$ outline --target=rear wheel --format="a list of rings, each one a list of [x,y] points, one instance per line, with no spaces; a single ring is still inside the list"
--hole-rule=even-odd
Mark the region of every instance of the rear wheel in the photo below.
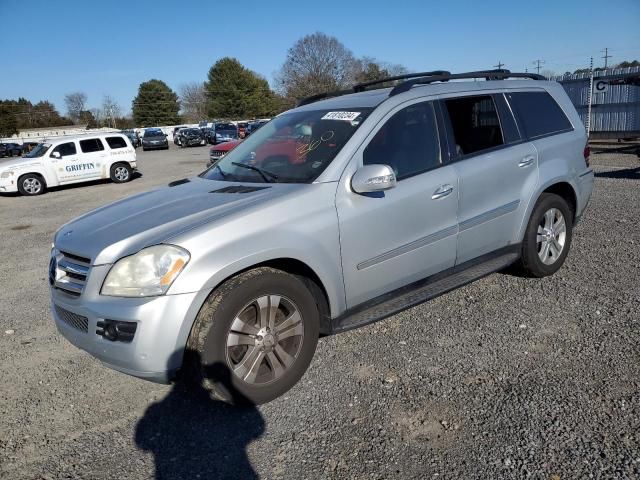
[[[20,177],[18,181],[18,189],[21,194],[27,196],[33,196],[43,194],[46,188],[45,180],[39,175],[35,174],[27,174]]]
[[[289,390],[302,376],[310,364],[317,344],[319,332],[319,314],[314,298],[300,279],[283,271],[262,267],[241,274],[227,281],[210,295],[198,315],[188,341],[185,355],[183,379],[192,385],[206,390],[215,397],[234,404],[261,404],[272,400]]]
[[[567,202],[561,197],[555,194],[543,193],[534,207],[525,235],[522,247],[521,266],[525,274],[534,277],[544,277],[552,274],[559,270],[565,260],[569,250],[572,238],[572,225],[573,213]]]
[[[111,166],[110,176],[111,180],[115,183],[125,183],[131,180],[132,169],[128,164],[124,163],[118,163]]]

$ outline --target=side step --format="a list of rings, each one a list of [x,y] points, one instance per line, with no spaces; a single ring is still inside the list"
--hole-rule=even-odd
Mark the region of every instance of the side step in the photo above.
[[[332,321],[332,333],[337,333],[360,327],[383,319],[415,306],[502,269],[514,263],[519,257],[520,245],[515,245],[483,256],[396,290],[351,309]]]

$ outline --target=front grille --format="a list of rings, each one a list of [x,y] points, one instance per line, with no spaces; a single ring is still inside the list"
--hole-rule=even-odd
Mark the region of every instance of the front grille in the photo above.
[[[66,252],[60,251],[58,255],[51,260],[50,271],[50,282],[52,286],[72,296],[80,296],[84,290],[91,263],[90,259]]]
[[[88,321],[87,317],[82,316],[69,311],[55,304],[55,310],[58,318],[71,327],[77,330],[87,333],[88,331]]]
[[[224,155],[225,152],[223,151],[217,150],[213,150],[211,151],[210,152],[210,157],[214,158],[218,158]]]

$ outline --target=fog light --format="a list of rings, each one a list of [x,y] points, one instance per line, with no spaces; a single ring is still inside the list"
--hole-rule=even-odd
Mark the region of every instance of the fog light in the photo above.
[[[132,322],[109,320],[105,320],[103,321],[97,321],[97,327],[96,334],[102,336],[106,339],[112,341],[120,341],[125,343],[129,343],[133,340],[137,327],[137,322]]]

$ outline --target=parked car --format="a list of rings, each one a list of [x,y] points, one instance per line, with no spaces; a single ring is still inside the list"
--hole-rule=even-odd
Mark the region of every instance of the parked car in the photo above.
[[[223,157],[240,143],[241,143],[241,140],[232,140],[234,141],[225,142],[211,147],[210,150],[208,165],[208,167]]]
[[[214,134],[214,130],[213,127],[200,127],[202,134],[206,144],[212,143],[210,140]]]
[[[21,156],[23,148],[20,144],[14,143],[2,143],[0,146],[0,157],[4,157]]]
[[[211,141],[214,145],[221,143],[238,139],[238,130],[236,126],[232,123],[226,122],[220,123],[215,123],[214,128],[215,135],[212,136]]]
[[[408,76],[394,87],[367,91],[361,84],[349,95],[311,97],[260,128],[203,173],[98,209],[62,226],[55,235],[50,264],[51,304],[56,326],[67,339],[119,371],[164,383],[174,378],[232,403],[231,387],[251,403],[263,403],[282,395],[301,378],[313,357],[319,336],[340,332],[377,321],[516,263],[524,274],[535,277],[551,276],[562,266],[570,248],[574,225],[581,219],[590,198],[594,176],[587,157],[585,128],[561,85],[531,73],[512,74],[504,70],[458,74],[431,72]]]
[[[34,142],[26,141],[28,142],[23,142],[22,147],[22,153],[23,155],[30,152],[32,150],[39,144],[38,142]]]
[[[139,147],[141,143],[140,138],[137,132],[133,130],[121,130],[121,134],[122,133],[128,137],[134,148],[135,148]]]
[[[180,138],[180,147],[187,147],[199,145],[206,145],[204,137],[200,128],[188,128],[182,130],[179,132]]]
[[[30,196],[42,194],[49,187],[109,178],[116,183],[129,182],[137,166],[135,150],[126,136],[121,133],[108,133],[57,138],[41,143],[22,158],[0,163],[0,193],[15,192]]]
[[[181,129],[188,128],[185,126],[178,126],[173,129],[173,133],[172,135],[174,144],[176,145],[180,145],[179,133]]]
[[[167,136],[161,129],[157,128],[146,128],[142,139],[142,143],[143,151],[161,149],[168,150],[169,146]]]
[[[267,121],[258,121],[254,122],[249,123],[245,132],[245,137],[248,136],[253,133],[261,127],[267,123]]]

